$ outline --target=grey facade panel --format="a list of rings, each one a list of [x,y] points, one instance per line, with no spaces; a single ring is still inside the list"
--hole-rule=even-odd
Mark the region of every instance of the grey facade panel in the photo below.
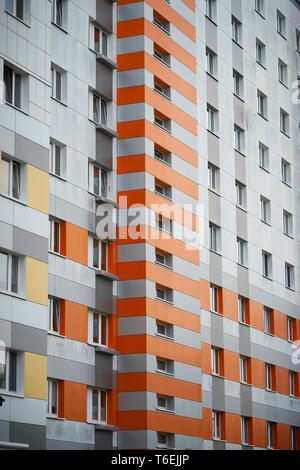
[[[217,109],[219,108],[218,91],[218,83],[213,77],[208,74],[207,75],[207,102],[212,106]]]
[[[95,379],[94,366],[70,360],[52,356],[48,356],[48,366],[47,373],[49,378],[55,379],[62,380],[94,386],[95,384]]]
[[[212,409],[219,411],[225,411],[225,382],[223,378],[215,376],[212,376]]]
[[[29,444],[29,450],[46,450],[46,426],[33,425],[24,423],[20,423],[11,421],[10,424],[10,442],[22,444]]]
[[[49,149],[46,148],[31,141],[16,133],[15,136],[15,157],[20,160],[30,164],[46,172],[49,172]]]
[[[237,284],[238,294],[247,298],[249,297],[249,273],[247,268],[243,266],[239,265],[237,267]]]
[[[208,200],[209,206],[210,222],[211,222],[219,226],[221,225],[221,203],[220,196],[212,191],[208,191]]]
[[[240,388],[241,396],[241,415],[244,416],[251,417],[253,416],[252,411],[252,387],[245,384],[241,384],[241,390]]]
[[[7,250],[13,250],[13,226],[6,223],[0,221],[0,247]]]
[[[116,387],[114,373],[112,369],[113,361],[113,356],[107,354],[101,353],[96,353],[95,360],[95,386],[110,389],[115,389]]]
[[[111,431],[97,430],[95,432],[95,450],[109,450],[113,448],[113,434]]]
[[[112,2],[108,0],[101,0],[96,2],[96,20],[109,32],[113,32],[113,2]]]
[[[113,283],[111,280],[107,280],[97,276],[96,281],[96,298],[95,305],[96,309],[105,313],[113,313]]]
[[[222,257],[218,254],[212,251],[210,251],[210,281],[213,283],[217,285],[222,285]]]
[[[218,36],[217,27],[209,18],[205,18],[206,39],[206,45],[211,49],[216,52],[217,52],[218,48]]]
[[[251,353],[250,336],[250,329],[247,325],[240,324],[239,327],[239,353],[247,357],[250,357]]]
[[[222,348],[224,347],[223,326],[223,318],[222,316],[217,314],[211,313],[211,343],[212,345],[217,347]]]
[[[40,237],[34,234],[18,228],[14,226],[13,233],[13,250],[17,253],[33,258],[46,263],[48,262],[48,239]]]
[[[47,355],[47,332],[34,328],[17,323],[11,323],[11,347],[16,350],[29,352],[42,355]]]
[[[97,60],[96,69],[96,90],[107,99],[111,101],[113,97],[113,71],[108,67],[104,64],[98,61]]]
[[[216,136],[210,132],[207,131],[207,155],[208,161],[212,163],[218,167],[220,167],[220,139]]]
[[[46,450],[62,450],[60,451],[69,450],[78,450],[76,451],[85,450],[95,450],[95,446],[91,444],[74,442],[63,441],[59,440],[55,440],[47,439],[46,442]]]
[[[244,156],[238,152],[236,150],[235,155],[235,178],[240,182],[246,185],[247,180],[246,177],[246,160]]]
[[[112,138],[108,136],[103,134],[102,132],[98,131],[96,134],[96,160],[100,165],[104,166],[110,170],[112,169],[113,161],[112,154],[113,156],[113,142]]]
[[[232,42],[232,64],[233,68],[237,71],[242,75],[243,75],[244,66],[244,62],[243,49],[237,44],[233,41]]]

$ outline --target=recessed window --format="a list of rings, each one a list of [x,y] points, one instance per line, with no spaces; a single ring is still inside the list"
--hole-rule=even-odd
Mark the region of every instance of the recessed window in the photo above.
[[[154,43],[153,48],[153,56],[158,60],[168,67],[170,67],[170,54],[158,45]]]
[[[244,79],[242,75],[238,72],[235,70],[233,70],[233,74],[234,90],[234,94],[240,98],[243,99],[244,93]]]
[[[161,80],[157,77],[154,77],[154,91],[155,91],[161,95],[169,100],[171,99],[171,87],[167,84]]]
[[[255,9],[260,15],[264,16],[265,12],[265,7],[264,0],[255,0]]]
[[[266,198],[262,196],[261,197],[260,199],[261,203],[261,220],[266,223],[269,224],[271,223],[271,201]]]
[[[92,251],[93,256],[92,259],[92,266],[96,269],[106,272],[108,268],[108,244],[95,238],[90,238],[90,246],[92,242],[92,246],[93,248]]]
[[[286,18],[281,12],[277,10],[277,30],[279,34],[281,34],[284,38],[286,35]]]
[[[95,423],[106,424],[107,422],[107,394],[106,390],[103,390],[95,388],[87,388],[87,396],[88,420]]]
[[[66,163],[65,147],[56,143],[52,142],[50,144],[50,173],[56,176],[60,177],[64,177],[65,175],[66,167],[65,169]]]
[[[289,392],[290,396],[294,397],[295,395],[295,373],[293,371],[289,371]]]
[[[175,447],[175,438],[174,434],[169,433],[157,432],[157,447],[160,448],[167,448],[174,449]]]
[[[173,222],[172,220],[165,217],[160,214],[156,214],[155,217],[156,217],[155,224],[156,222],[156,227],[158,230],[166,232],[170,234],[171,236],[173,233]]]
[[[19,257],[13,254],[7,253],[0,251],[0,290],[1,290],[17,294],[19,291],[19,280],[20,262]]]
[[[156,125],[165,131],[166,131],[169,133],[171,133],[171,121],[169,118],[158,111],[156,110],[154,110],[154,124]]]
[[[291,186],[291,164],[285,160],[283,158],[281,162],[282,181],[283,182],[288,185]]]
[[[267,443],[268,449],[274,449],[274,423],[272,422],[267,422]]]
[[[156,178],[155,179],[155,193],[166,198],[170,200],[172,200],[172,187],[164,182]]]
[[[210,163],[208,163],[209,181],[209,188],[219,192],[220,188],[220,172],[219,168],[214,165]]]
[[[249,444],[249,418],[244,416],[242,416],[241,419],[241,438],[242,444],[247,445]]]
[[[244,208],[245,209],[247,205],[246,192],[246,186],[240,182],[238,181],[236,181],[236,204],[242,208]]]
[[[244,154],[245,152],[245,131],[238,126],[236,125],[234,126],[235,144],[235,149],[241,153]]]
[[[156,407],[159,411],[163,411],[174,412],[174,397],[170,396],[163,395],[157,394],[156,397]]]
[[[61,252],[61,223],[57,220],[53,219],[49,219],[49,251],[58,254]]]
[[[21,376],[22,370],[23,369],[22,364],[23,355],[19,352],[7,349],[3,349],[0,346],[0,391],[16,393],[18,392],[23,393],[22,389],[23,387],[24,377]]]
[[[268,115],[268,109],[267,96],[259,90],[257,90],[258,108],[258,114],[267,119]]]
[[[219,114],[217,110],[211,106],[209,105],[207,105],[207,122],[208,130],[215,134],[218,134],[218,130],[219,124],[218,122],[219,118]]]
[[[206,50],[207,67],[206,71],[211,75],[216,78],[218,73],[217,60],[217,54],[208,48]]]
[[[172,303],[173,303],[173,290],[160,285],[156,285],[156,299],[158,299],[165,302]]]
[[[282,109],[280,109],[280,131],[286,135],[288,136],[289,134],[289,114]]]
[[[105,56],[108,56],[108,37],[107,33],[101,30],[96,24],[91,22],[90,25],[90,48],[95,52],[98,54],[101,54]]]
[[[269,171],[269,148],[260,142],[259,143],[259,166],[263,169],[267,171]]]
[[[213,347],[211,349],[211,360],[212,374],[217,375],[221,374],[220,373],[220,357],[219,348]]]
[[[273,310],[265,306],[264,307],[264,332],[269,334],[273,334],[274,315],[274,314]]]
[[[161,30],[168,35],[170,35],[170,22],[165,18],[158,12],[154,10],[153,11],[153,24],[159,28]]]
[[[232,18],[232,39],[239,44],[241,44],[242,40],[242,25],[240,21],[236,18],[233,15]]]
[[[221,250],[221,228],[216,225],[212,223],[209,223],[210,241],[210,249],[215,252],[219,253]]]
[[[221,412],[212,410],[213,429],[213,439],[217,440],[221,440]]]
[[[242,323],[247,324],[247,306],[248,300],[241,296],[239,296],[238,299],[238,303],[239,321]]]
[[[288,69],[286,64],[280,59],[278,59],[278,78],[279,82],[286,86],[287,86],[288,80]]]
[[[297,434],[298,428],[293,426],[291,426],[291,450],[297,450]]]
[[[52,23],[61,28],[66,28],[67,22],[67,0],[52,0],[51,19]]]
[[[18,200],[22,199],[21,198],[22,189],[23,175],[22,168],[20,163],[2,154],[2,157],[0,161],[1,165],[1,184],[0,191],[1,193]]]
[[[214,21],[216,20],[217,8],[216,4],[216,0],[206,0],[206,16],[212,20]]]
[[[159,357],[157,357],[156,360],[156,364],[157,372],[164,373],[172,375],[174,375],[174,361],[172,360],[167,359]]]
[[[106,347],[108,343],[108,319],[107,315],[99,313],[89,312],[88,325],[88,332],[89,342],[95,345],[102,346]]]
[[[240,381],[243,383],[247,383],[247,372],[248,358],[244,356],[240,356]]]
[[[262,253],[262,273],[264,277],[271,279],[272,277],[272,255],[264,251]]]
[[[242,238],[237,238],[238,257],[238,263],[243,266],[247,266],[248,257],[247,254],[247,245],[248,245],[246,241],[241,239]]]
[[[157,264],[167,267],[171,269],[172,269],[173,262],[172,255],[164,251],[156,249],[155,254],[155,260]]]
[[[30,1],[28,0],[5,0],[5,10],[20,20],[29,23],[30,21]]]
[[[109,125],[108,124],[108,105],[107,101],[96,94],[92,92],[90,92],[90,119],[94,121],[97,124],[101,124],[105,126]]]
[[[272,391],[272,384],[273,366],[270,364],[266,364],[265,367],[266,386],[266,390],[271,391]]]
[[[256,39],[256,59],[257,63],[258,63],[264,67],[266,66],[266,47],[264,43],[263,43],[258,39]]]
[[[300,52],[300,31],[298,30],[296,30],[296,48],[297,52]]]
[[[212,312],[219,313],[219,287],[211,284],[210,287],[210,308]]]
[[[171,324],[163,322],[159,320],[157,320],[156,323],[156,334],[160,336],[162,336],[169,339],[173,339],[174,337],[174,326]]]
[[[24,108],[22,105],[23,92],[22,94],[23,82],[24,78],[22,74],[11,67],[5,64],[4,67],[3,77],[4,79],[4,98],[5,102],[19,109]]]
[[[96,195],[97,196],[101,196],[105,198],[107,198],[109,193],[108,188],[108,171],[105,169],[93,163],[90,163],[89,168],[89,191]]]
[[[48,416],[54,417],[58,417],[59,393],[59,382],[55,380],[48,380],[47,401],[47,410]]]
[[[171,154],[165,150],[160,147],[155,146],[154,151],[154,157],[158,160],[167,165],[170,166],[172,165]]]
[[[285,263],[285,284],[286,288],[294,290],[295,285],[294,274],[294,266],[290,265],[289,263]]]
[[[48,327],[49,331],[56,334],[60,334],[61,323],[60,312],[60,300],[56,298],[49,298],[48,301],[49,319],[49,323]]]
[[[289,342],[293,342],[294,340],[294,326],[295,320],[293,318],[289,317],[287,317],[287,339]]]
[[[283,233],[291,237],[293,236],[293,215],[288,212],[284,210],[283,211]]]
[[[52,65],[51,71],[52,83],[52,97],[59,101],[63,101],[62,98],[62,74],[59,70],[55,69]]]

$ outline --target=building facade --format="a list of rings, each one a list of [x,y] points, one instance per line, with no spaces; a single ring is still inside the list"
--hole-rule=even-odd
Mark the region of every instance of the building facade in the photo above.
[[[296,449],[300,448],[299,363],[300,333],[299,256],[299,179],[300,119],[299,94],[300,58],[300,6],[298,0],[117,0],[0,0],[0,163],[0,395],[5,401],[0,408],[0,448],[56,449]]]

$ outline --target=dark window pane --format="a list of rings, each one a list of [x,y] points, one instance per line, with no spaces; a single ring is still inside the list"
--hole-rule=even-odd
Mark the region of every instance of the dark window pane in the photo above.
[[[93,317],[93,342],[95,343],[99,343],[99,316],[98,314],[94,314]]]
[[[60,100],[61,102],[62,98],[62,81],[61,72],[60,74],[57,70],[56,73],[56,99]]]
[[[92,419],[96,421],[98,421],[98,390],[96,389],[94,389],[92,393]]]
[[[13,173],[12,192],[12,196],[17,199],[21,198],[20,197],[20,164],[17,162],[13,162]]]
[[[106,392],[102,391],[101,392],[101,421],[106,422]]]
[[[5,0],[5,9],[12,14],[13,14],[13,0]]]
[[[106,345],[107,343],[107,320],[106,316],[102,315],[101,320],[101,343],[102,345]]]
[[[107,247],[106,243],[101,243],[101,269],[102,271],[106,271],[107,269]]]
[[[12,256],[12,266],[11,285],[11,291],[15,293],[19,292],[18,291],[18,257],[14,256]]]
[[[21,83],[22,79],[20,74],[15,73],[15,100],[14,105],[19,108],[21,108]]]
[[[24,0],[16,0],[16,15],[19,19],[23,20],[24,18]]]
[[[5,101],[11,104],[12,104],[12,89],[13,73],[12,69],[6,66],[4,66],[4,76],[5,96]]]
[[[17,390],[17,353],[14,351],[10,351],[9,354],[9,391],[14,392],[18,391]]]
[[[61,151],[60,147],[56,146],[55,147],[55,174],[59,176],[61,175]]]
[[[55,253],[59,253],[60,251],[60,224],[56,222],[54,222],[54,251]]]

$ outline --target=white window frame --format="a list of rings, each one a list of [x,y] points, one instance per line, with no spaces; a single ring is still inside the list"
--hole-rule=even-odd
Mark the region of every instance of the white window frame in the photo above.
[[[257,38],[256,39],[256,62],[265,68],[266,66],[266,45],[263,43]]]
[[[255,9],[260,15],[264,17],[265,13],[265,7],[264,0],[255,0]]]
[[[49,221],[49,251],[52,253],[56,254],[60,254],[61,252],[61,223],[59,220],[50,218]],[[59,248],[58,246],[58,251],[55,250],[55,229],[56,225],[58,228],[58,242]]]
[[[265,171],[269,171],[269,147],[266,146],[260,142],[259,143],[259,164],[260,168],[264,169]]]
[[[47,384],[47,416],[50,417],[58,417],[59,407],[59,381],[57,380],[48,379]],[[55,383],[56,391],[56,405],[57,409],[55,413],[52,412],[52,410],[53,388],[53,387]]]
[[[13,199],[18,201],[22,200],[23,192],[23,182],[25,175],[24,176],[23,166],[21,163],[3,153],[2,154],[2,158],[0,159],[1,169],[0,174],[1,172],[1,181],[0,192]],[[3,161],[8,165],[8,181],[6,182],[8,186],[8,192],[3,192],[3,180],[4,176],[3,167]],[[14,187],[16,183],[17,187],[17,193],[14,192]],[[15,177],[17,180],[16,182]]]
[[[95,311],[89,311],[88,316],[88,331],[89,343],[95,346],[106,347],[108,347],[108,315],[103,313],[93,312]],[[97,337],[94,337],[94,317],[97,316],[98,327],[98,331],[96,332],[98,336],[99,341],[95,341],[93,340]],[[103,323],[101,322],[104,322],[105,326],[104,325],[105,331],[105,339],[103,343],[102,339],[103,327]]]
[[[246,267],[248,265],[247,246],[248,245],[247,241],[244,240],[238,237],[237,239],[238,255],[238,264],[239,264]]]
[[[155,216],[155,227],[160,231],[162,231],[168,233],[169,235],[173,235],[173,222],[172,220],[165,217],[160,214],[156,213]]]
[[[221,413],[218,411],[213,410],[212,413],[213,434],[213,440],[221,440]]]
[[[240,296],[238,298],[238,305],[239,317],[239,321],[244,324],[246,324],[246,300],[244,297]]]
[[[0,285],[0,290],[6,292],[13,294],[19,294],[20,290],[20,259],[17,255],[0,250],[0,259],[2,267],[3,265],[4,258],[6,258],[6,267],[5,271],[6,275],[6,287]],[[13,273],[14,269],[16,271]],[[16,283],[16,286],[13,284]]]
[[[219,313],[219,287],[211,284],[210,287],[210,308],[211,312],[218,313]]]
[[[158,51],[157,47],[154,43],[153,48],[153,57],[162,63],[169,68],[171,68],[170,61],[170,54],[166,53],[164,54]]]
[[[156,335],[169,339],[174,339],[174,325],[168,323],[162,322],[164,321],[157,320],[156,323]],[[161,330],[158,329],[161,328]]]
[[[5,393],[15,394],[21,392],[20,387],[20,381],[21,377],[20,377],[22,366],[21,368],[20,358],[21,354],[17,351],[9,349],[5,349],[0,346],[0,371],[1,375],[5,376],[5,387],[1,388],[0,386],[0,393]],[[15,385],[15,389],[10,387],[10,377],[12,372],[11,369],[12,354],[16,354],[15,365],[15,369],[13,373],[15,376],[16,383]],[[3,373],[3,367],[6,370]]]
[[[283,211],[283,233],[288,236],[291,237],[293,237],[293,215],[290,213],[284,210]]]
[[[232,16],[232,38],[237,44],[241,45],[242,41],[242,24],[236,17]]]
[[[109,171],[105,168],[98,165],[93,162],[90,162],[89,167],[89,192],[96,196],[100,196],[105,198],[109,198]],[[98,185],[95,177],[95,173],[96,169],[99,173],[98,182]]]
[[[243,154],[245,153],[245,131],[241,128],[239,126],[235,125],[234,127],[235,143],[235,150]]]
[[[66,150],[65,146],[64,146],[52,141],[51,143],[50,141],[50,174],[51,174],[60,178],[65,179],[66,169]]]
[[[291,426],[291,450],[297,450],[297,427]]]
[[[268,106],[267,97],[264,93],[259,90],[257,90],[258,108],[258,114],[266,119],[268,118]]]
[[[174,403],[174,397],[160,394],[156,394],[156,409],[160,411],[171,412],[175,413],[174,412],[175,410]],[[165,404],[165,405],[160,404],[159,401],[160,400],[164,400]]]
[[[277,12],[277,32],[282,36],[285,38],[286,38],[286,18],[278,9]]]
[[[49,318],[48,331],[56,335],[60,335],[61,325],[61,303],[60,299],[52,297],[48,297],[48,306]],[[58,310],[58,331],[54,331],[53,327],[54,306],[56,303]]]
[[[217,59],[217,54],[213,51],[211,49],[207,48],[206,51],[206,70],[208,74],[215,78],[217,78],[218,74]]]
[[[58,101],[62,103],[64,101],[63,98],[64,94],[63,89],[63,76],[64,74],[53,65],[51,67],[51,97]],[[58,85],[58,79],[60,79],[60,90],[59,90]],[[60,91],[60,95],[59,92],[57,92]]]
[[[209,246],[211,251],[212,251],[216,253],[220,253],[221,251],[221,228],[214,224],[210,222],[209,225],[209,232],[210,244]]]
[[[272,256],[271,254],[264,251],[262,251],[262,256],[263,272],[263,276],[270,280],[272,279]]]
[[[242,416],[241,419],[241,441],[243,445],[248,445],[249,443],[249,418],[244,416]]]
[[[296,50],[299,54],[300,52],[300,31],[298,30],[296,30]]]
[[[271,224],[271,201],[263,196],[262,195],[260,199],[261,203],[261,221],[269,225]]]
[[[244,77],[238,72],[234,69],[233,70],[233,94],[241,99],[243,99],[244,95]]]
[[[98,424],[107,424],[107,413],[108,409],[107,404],[107,394],[108,394],[107,390],[101,389],[96,388],[98,387],[88,387],[87,392],[87,409],[88,422]],[[96,420],[93,416],[93,391],[97,392],[97,418]],[[105,419],[102,419],[101,413],[102,411],[102,398],[104,398],[105,402],[105,408],[104,406],[105,415]]]
[[[173,377],[174,373],[174,361],[160,357],[156,357],[156,372],[163,374],[172,375]],[[164,367],[162,368],[159,367],[159,362],[164,364]]]
[[[284,134],[288,136],[289,136],[290,128],[290,123],[289,125],[290,118],[288,113],[282,109],[280,109],[280,131]]]
[[[158,432],[157,432],[156,436],[157,442],[156,448],[167,449],[171,449],[175,448],[175,435],[170,433]],[[159,442],[160,438],[163,442]]]
[[[107,57],[109,56],[109,37],[108,33],[103,30],[99,25],[94,22],[90,21],[90,49],[91,49],[97,54]],[[99,33],[99,43],[96,43],[95,39],[96,31],[96,29]],[[97,44],[99,45],[97,48]]]
[[[161,152],[161,151],[156,148],[154,148],[154,158],[159,161],[166,165],[171,167],[171,159],[170,154]]]
[[[236,180],[236,204],[240,207],[244,209],[245,209],[247,205],[246,202],[246,186],[240,182]]]
[[[288,68],[286,64],[279,58],[278,61],[278,78],[279,82],[286,86],[287,86],[288,80]]]
[[[268,449],[274,449],[274,423],[272,422],[267,422],[267,445]]]
[[[245,356],[240,355],[240,382],[244,384],[245,384],[249,383],[246,381],[248,380],[247,373],[248,358]]]
[[[207,126],[208,130],[214,134],[218,135],[219,126],[218,125],[218,110],[209,105],[207,105]]]
[[[291,290],[294,290],[295,284],[295,270],[294,266],[288,263],[285,263],[285,287]]]
[[[288,185],[289,186],[291,186],[291,164],[287,161],[283,159],[281,161],[281,166],[282,182]]]
[[[271,334],[271,328],[272,314],[272,310],[268,307],[264,306],[264,332],[268,334]]]
[[[22,3],[23,4],[22,13],[20,17],[17,6],[17,0],[11,0],[11,4],[12,8],[9,8],[9,1],[5,1],[5,11],[9,13],[19,20],[27,24],[28,25],[30,25],[30,19],[31,1],[29,0],[23,0]]]
[[[211,20],[214,22],[216,21],[216,13],[217,15],[216,8],[216,1],[214,0],[206,0],[206,16]]]
[[[67,4],[68,0],[52,0],[51,13],[51,22],[61,29],[65,29],[66,28],[67,20]],[[58,5],[62,6],[61,7],[61,18],[59,18],[59,10]]]
[[[289,394],[291,397],[295,397],[295,372],[290,370],[289,373]]]
[[[22,110],[24,109],[24,103],[23,98],[24,92],[24,88],[23,84],[24,76],[21,72],[16,70],[14,67],[7,63],[4,63],[3,75],[4,95],[4,101],[5,103],[14,107],[17,109]],[[11,100],[7,99],[6,85],[5,82],[5,67],[11,71]],[[16,95],[16,82],[18,82],[20,88],[18,93]]]
[[[97,270],[105,272],[108,272],[108,244],[106,241],[100,240],[96,238],[91,237],[91,241],[90,244],[92,251],[91,256],[90,258],[91,262],[90,266]],[[103,265],[102,267],[102,261],[103,256],[102,249],[106,250],[105,251],[105,266]],[[97,258],[97,262],[95,262],[95,252],[96,246],[95,248],[94,244],[97,243],[97,251],[98,255]],[[101,269],[104,268],[106,269]]]
[[[219,348],[213,347],[211,349],[211,366],[212,374],[215,375],[219,376],[220,374],[220,352]]]
[[[294,319],[291,317],[287,317],[287,339],[289,342],[293,342],[294,338]]]
[[[266,364],[265,367],[266,386],[266,388],[267,391],[272,391],[272,365],[270,364]]]
[[[209,183],[209,188],[217,192],[219,192],[220,188],[220,184],[219,180],[220,172],[219,168],[209,162],[208,163]]]

